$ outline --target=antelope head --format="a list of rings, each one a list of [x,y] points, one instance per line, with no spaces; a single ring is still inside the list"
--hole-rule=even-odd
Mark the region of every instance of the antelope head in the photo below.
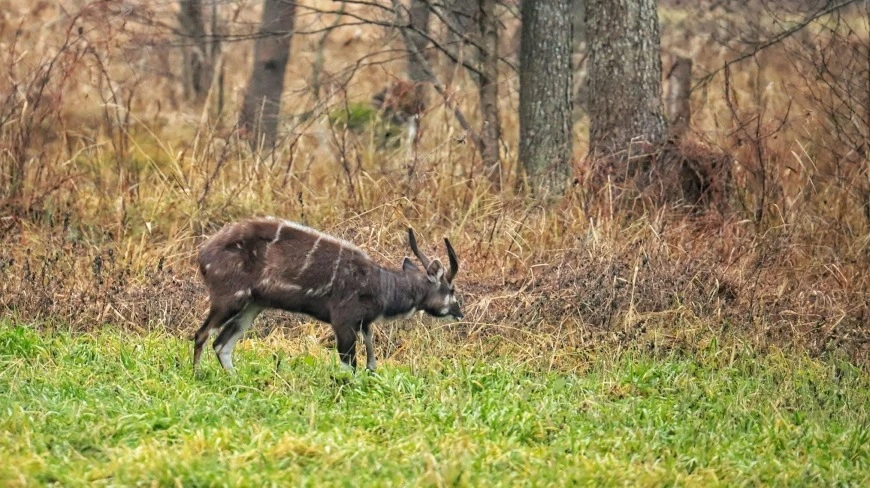
[[[419,273],[425,273],[428,287],[426,296],[421,305],[421,309],[428,314],[437,317],[451,316],[457,320],[463,318],[460,303],[456,296],[453,282],[459,267],[458,260],[454,250],[448,239],[444,238],[449,261],[449,269],[446,269],[438,258],[430,259],[419,250],[413,230],[408,228],[409,246],[423,267],[422,271],[407,256],[403,262],[403,268],[406,272]]]

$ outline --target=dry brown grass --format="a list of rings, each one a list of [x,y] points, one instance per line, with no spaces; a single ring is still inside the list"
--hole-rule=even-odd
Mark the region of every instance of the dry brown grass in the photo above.
[[[112,323],[134,330],[165,328],[187,335],[198,323],[207,303],[193,263],[198,243],[224,223],[247,215],[272,214],[297,220],[356,242],[381,262],[397,265],[407,252],[402,229],[413,225],[429,252],[447,234],[460,254],[467,320],[455,325],[411,322],[382,328],[393,354],[409,353],[417,334],[439,333],[445,354],[458,345],[481,354],[515,354],[518,359],[568,367],[587,350],[609,346],[691,350],[713,340],[747,341],[760,347],[794,345],[822,354],[841,349],[866,365],[868,357],[868,224],[852,186],[867,172],[833,173],[841,164],[820,148],[829,142],[824,122],[804,106],[794,69],[776,49],[734,69],[730,81],[739,108],[730,110],[719,79],[694,95],[692,158],[725,157],[732,165],[734,190],[723,208],[698,211],[608,185],[596,194],[576,185],[565,199],[547,206],[512,192],[493,194],[485,181],[478,159],[445,106],[434,99],[422,121],[425,131],[417,157],[410,161],[404,148],[378,150],[370,137],[328,128],[325,115],[352,102],[366,101],[392,79],[400,79],[404,64],[397,35],[372,26],[345,27],[332,33],[326,42],[325,93],[313,101],[306,87],[320,34],[294,38],[288,77],[285,135],[273,158],[258,158],[231,132],[233,114],[245,82],[251,47],[243,42],[225,45],[227,112],[220,116],[182,101],[178,83],[166,75],[179,59],[163,29],[120,18],[107,1],[88,4],[75,18],[53,4],[14,1],[0,32],[0,62],[10,66],[10,76],[0,81],[2,93],[0,236],[0,308],[18,320],[89,329]],[[684,25],[694,14],[663,11],[665,64],[671,51],[691,44],[698,74],[719,66],[731,53],[710,39],[705,22]],[[516,175],[516,77],[506,69],[503,80],[504,169],[511,189]],[[450,87],[457,103],[474,121],[476,90],[460,75]],[[293,334],[319,327],[300,319],[269,313],[266,329]],[[258,14],[254,5],[245,5],[232,29],[240,34],[253,31]],[[309,31],[332,23],[304,9],[298,20]],[[736,129],[745,118],[772,135],[755,139]],[[578,175],[585,150],[585,119],[576,123]],[[171,22],[172,14],[144,1],[134,4],[155,9],[157,20]],[[309,0],[305,5],[331,9],[332,2]],[[793,107],[785,124],[780,124],[790,101]],[[348,7],[360,14],[375,15],[359,6]]]

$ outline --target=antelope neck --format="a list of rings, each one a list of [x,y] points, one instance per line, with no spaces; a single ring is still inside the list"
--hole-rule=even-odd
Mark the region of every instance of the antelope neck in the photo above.
[[[419,273],[382,269],[380,271],[380,286],[383,299],[384,310],[382,315],[387,318],[403,315],[419,308],[425,298],[428,285],[426,277]]]

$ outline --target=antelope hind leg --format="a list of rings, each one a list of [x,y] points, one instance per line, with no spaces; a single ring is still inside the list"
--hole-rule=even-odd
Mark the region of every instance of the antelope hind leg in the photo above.
[[[219,361],[225,370],[230,371],[234,370],[232,359],[232,353],[237,342],[242,336],[251,326],[253,322],[263,309],[253,304],[248,304],[239,315],[230,322],[226,324],[220,334],[215,341],[213,347],[217,356]]]

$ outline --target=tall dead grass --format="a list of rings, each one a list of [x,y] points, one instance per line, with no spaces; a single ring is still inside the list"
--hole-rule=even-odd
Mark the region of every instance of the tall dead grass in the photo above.
[[[0,179],[1,310],[19,320],[88,330],[110,322],[134,330],[161,328],[187,334],[206,310],[205,295],[192,263],[199,243],[226,222],[249,215],[273,214],[305,223],[358,243],[379,261],[397,266],[407,251],[403,231],[409,224],[417,230],[427,251],[440,254],[440,236],[449,235],[460,256],[466,320],[449,326],[420,319],[382,329],[393,349],[410,355],[414,347],[401,347],[422,330],[437,330],[446,353],[459,344],[484,354],[514,354],[519,359],[568,364],[589,349],[609,346],[692,350],[714,340],[749,341],[760,347],[789,345],[808,348],[817,355],[843,351],[865,365],[868,360],[868,222],[850,180],[867,177],[859,171],[830,176],[837,163],[821,148],[831,140],[822,120],[805,105],[793,68],[776,48],[732,70],[726,95],[721,77],[693,95],[694,157],[726,158],[734,178],[725,206],[701,211],[609,185],[595,192],[576,184],[561,201],[546,205],[509,190],[497,195],[488,187],[479,159],[446,108],[434,98],[421,123],[425,131],[416,154],[401,148],[379,148],[372,134],[329,125],[329,114],[365,102],[391,80],[400,79],[405,65],[399,37],[377,26],[355,25],[334,30],[325,41],[324,92],[314,100],[306,88],[322,32],[334,20],[302,8],[289,70],[282,140],[273,154],[259,157],[231,129],[250,58],[248,42],[229,42],[223,52],[229,103],[224,114],[185,103],[173,72],[179,58],[176,43],[162,24],[174,18],[165,5],[142,0],[121,13],[112,2],[84,2],[69,10],[56,5],[13,2],[0,36],[0,59],[11,73],[0,82]],[[718,23],[693,22],[681,11],[663,11],[663,54],[690,46],[699,74],[719,66],[732,52],[720,43],[704,42]],[[511,189],[516,175],[516,76],[506,67],[503,78],[504,171]],[[464,76],[453,76],[449,93],[474,123],[476,91]],[[293,334],[316,326],[303,319],[269,313],[264,330]],[[246,4],[227,28],[241,37],[255,30],[256,6]],[[576,123],[578,175],[585,150],[584,119]],[[350,12],[378,17],[360,5],[347,5]],[[331,2],[310,0],[305,6],[329,10]]]

